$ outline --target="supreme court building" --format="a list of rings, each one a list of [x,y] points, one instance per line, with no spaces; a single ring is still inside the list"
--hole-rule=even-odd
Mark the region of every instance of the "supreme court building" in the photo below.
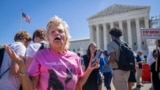
[[[150,16],[149,15],[150,11],[150,7],[149,6],[145,6],[127,5],[123,5],[115,4],[103,10],[88,18],[90,33],[90,40],[95,42],[97,44],[98,48],[105,49],[107,49],[107,45],[111,40],[111,38],[109,34],[109,30],[114,27],[117,27],[121,29],[123,34],[121,38],[121,40],[122,40],[128,43],[129,46],[135,51],[139,50],[143,51],[143,54],[147,54],[148,50],[148,48],[146,40],[142,39],[141,36],[140,29],[143,28],[149,28],[149,20]]]

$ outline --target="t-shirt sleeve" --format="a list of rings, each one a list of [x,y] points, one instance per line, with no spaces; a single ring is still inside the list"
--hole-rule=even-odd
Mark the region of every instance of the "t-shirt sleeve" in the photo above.
[[[28,67],[28,72],[29,76],[36,76],[40,74],[40,63],[38,57],[38,55],[36,54],[29,68]]]
[[[34,52],[31,45],[30,44],[27,48],[26,53],[27,58],[28,57],[32,57],[33,59],[33,52]]]
[[[35,44],[31,44],[27,47],[26,54],[27,57],[32,57],[33,58],[38,50],[40,49],[38,48],[42,45],[38,43],[33,43]]]
[[[105,63],[104,58],[100,58],[100,64],[102,67]]]
[[[153,51],[149,52],[149,53],[147,57],[147,63],[151,65],[155,60],[153,56]]]
[[[136,62],[139,62],[140,60],[140,59],[137,54],[136,58]]]
[[[21,45],[17,45],[14,50],[15,53],[20,56],[25,56],[26,50],[25,46]]]

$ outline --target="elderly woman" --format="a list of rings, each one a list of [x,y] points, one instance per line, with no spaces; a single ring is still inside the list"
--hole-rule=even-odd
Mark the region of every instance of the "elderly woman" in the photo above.
[[[28,90],[72,90],[76,90],[76,86],[78,86],[82,87],[85,82],[92,71],[93,70],[99,67],[98,61],[97,64],[93,66],[90,64],[86,71],[84,73],[81,66],[80,58],[77,55],[77,54],[67,50],[69,46],[69,37],[68,27],[67,23],[60,18],[56,16],[52,18],[47,25],[47,37],[49,42],[50,48],[44,49],[41,50],[37,52],[29,68],[28,72],[26,72],[25,66],[23,62],[21,62],[21,58],[14,54],[14,52],[10,50],[6,45],[5,47],[6,51],[7,51],[12,59],[13,60],[18,64],[20,68],[19,72],[21,72],[19,74],[21,78],[23,89]],[[91,58],[91,61],[93,61],[93,58]],[[31,79],[29,77],[30,75]]]

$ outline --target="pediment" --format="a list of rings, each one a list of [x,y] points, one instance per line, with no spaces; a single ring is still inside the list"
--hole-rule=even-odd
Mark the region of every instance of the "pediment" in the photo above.
[[[89,20],[92,19],[100,17],[108,16],[118,14],[129,12],[136,10],[145,9],[146,7],[146,9],[151,7],[147,6],[143,6],[129,5],[125,5],[115,4],[103,10],[88,18]]]

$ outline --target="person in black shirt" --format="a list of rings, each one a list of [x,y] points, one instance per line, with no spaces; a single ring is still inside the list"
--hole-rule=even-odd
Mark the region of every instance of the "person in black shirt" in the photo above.
[[[93,70],[88,78],[88,80],[86,82],[83,87],[83,90],[98,90],[98,79],[99,69],[94,69],[96,70]],[[84,63],[85,67],[85,71],[86,70],[90,62],[90,58],[93,56],[95,56],[97,49],[97,47],[95,43],[93,42],[91,43],[90,43],[87,50],[87,54],[83,56]]]
[[[160,90],[160,40],[156,40],[156,43],[158,47],[158,51],[157,49],[158,53],[156,51],[156,49],[155,49],[150,52],[149,53],[147,57],[147,63],[150,64],[150,68],[152,75],[152,79],[153,89],[156,90]],[[155,67],[156,67],[155,64],[156,66],[156,64],[155,60],[156,61],[157,59],[157,70],[157,72]]]

